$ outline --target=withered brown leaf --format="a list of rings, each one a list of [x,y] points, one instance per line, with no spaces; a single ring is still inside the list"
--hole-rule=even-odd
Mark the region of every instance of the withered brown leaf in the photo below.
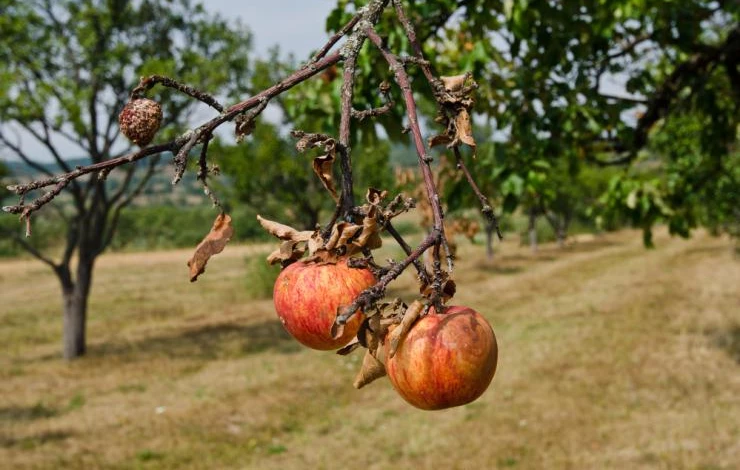
[[[453,92],[460,91],[463,87],[467,78],[468,78],[468,74],[461,74],[463,75],[449,76],[444,76],[440,77],[441,80],[445,88],[448,92]]]
[[[279,263],[295,261],[302,257],[306,250],[306,244],[300,241],[286,240],[281,243],[279,248],[268,255],[267,262],[271,265]]]
[[[425,305],[417,299],[408,306],[399,325],[389,333],[387,341],[390,341],[388,356],[393,358],[403,337],[410,331],[411,327],[421,315],[424,310]]]
[[[379,378],[386,375],[386,369],[382,362],[380,361],[368,350],[365,354],[361,368],[354,381],[353,386],[358,389],[359,389]]]
[[[466,108],[461,108],[458,112],[455,118],[456,132],[455,139],[471,147],[475,150],[476,146],[476,143],[473,136],[472,121],[469,113]]]
[[[205,267],[210,257],[223,251],[226,245],[230,240],[233,235],[233,228],[231,224],[231,217],[225,213],[221,213],[216,218],[210,231],[202,241],[197,246],[194,254],[187,263],[190,270],[190,281],[193,282],[197,280],[198,276],[205,271]]]
[[[337,350],[335,354],[341,355],[343,356],[348,355],[361,346],[360,341],[356,338],[343,347]]]
[[[430,148],[441,145],[446,145],[450,144],[453,140],[446,134],[440,134],[432,137],[428,139],[428,145]]]
[[[362,232],[353,243],[356,246],[360,248],[366,248],[372,250],[379,248],[382,244],[382,240],[379,234],[381,228],[378,223],[377,218],[377,206],[371,206],[363,220]]]
[[[334,184],[333,173],[333,165],[335,158],[336,150],[334,145],[332,145],[327,148],[328,152],[327,154],[317,157],[313,161],[313,169],[326,189],[330,192],[332,198],[337,202],[340,200]]]
[[[313,231],[299,231],[289,226],[273,221],[264,218],[257,214],[257,219],[263,228],[276,237],[282,240],[289,240],[297,242],[304,241],[308,241],[314,233]]]

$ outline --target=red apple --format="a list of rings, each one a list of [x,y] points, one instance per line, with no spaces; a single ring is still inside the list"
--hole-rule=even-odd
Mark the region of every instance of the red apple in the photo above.
[[[393,357],[389,357],[389,341],[385,345],[387,374],[397,392],[409,403],[424,410],[437,410],[467,404],[478,398],[487,389],[496,371],[498,351],[495,335],[489,323],[475,310],[462,306],[450,306],[442,313],[436,313],[433,306],[427,315],[418,320],[402,340]]]
[[[358,311],[347,322],[340,338],[333,338],[331,332],[338,309],[351,303],[358,294],[376,282],[374,275],[367,269],[351,268],[347,266],[347,258],[335,264],[327,264],[307,263],[299,261],[288,266],[279,274],[274,287],[273,299],[276,311],[287,331],[296,339],[307,347],[320,350],[330,350],[339,348],[345,345],[356,335],[362,320],[362,314]]]

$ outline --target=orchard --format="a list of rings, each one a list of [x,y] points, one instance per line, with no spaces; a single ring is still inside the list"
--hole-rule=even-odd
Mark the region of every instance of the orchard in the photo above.
[[[336,207],[333,215],[314,230],[302,231],[258,216],[261,226],[281,241],[267,261],[283,267],[274,289],[275,310],[285,328],[298,341],[313,350],[339,349],[341,355],[362,347],[368,350],[354,385],[359,388],[388,372],[393,385],[408,402],[423,409],[439,409],[466,404],[478,398],[490,384],[496,369],[498,350],[493,330],[484,318],[469,307],[448,306],[457,288],[453,278],[453,255],[445,231],[443,202],[433,176],[431,147],[444,146],[453,155],[490,224],[496,225],[494,212],[467,169],[465,159],[475,157],[472,117],[477,83],[469,73],[438,75],[424,55],[413,25],[408,18],[401,1],[373,0],[363,7],[308,62],[281,81],[242,101],[225,108],[213,95],[172,78],[158,75],[143,77],[118,116],[121,133],[142,149],[45,179],[8,187],[21,198],[17,205],[4,207],[4,211],[19,215],[31,236],[32,216],[82,176],[93,174],[102,180],[113,170],[168,152],[173,153],[174,185],[183,178],[192,154],[197,154],[197,178],[219,212],[213,227],[188,263],[191,282],[203,273],[210,257],[223,251],[233,232],[230,219],[208,181],[217,170],[210,162],[209,145],[219,127],[232,124],[237,141],[248,137],[268,103],[285,91],[342,63],[340,121],[337,136],[294,129],[298,153],[318,148],[321,154],[313,159],[312,168]],[[426,204],[432,214],[429,232],[417,247],[410,246],[393,226],[393,218],[414,208],[417,201],[401,193],[392,195],[384,188],[361,188],[366,197],[360,203],[355,199],[351,129],[355,121],[376,118],[390,112],[394,104],[390,97],[391,81],[399,89],[405,111],[404,119],[396,125],[412,137],[425,192]],[[152,144],[163,120],[167,118],[156,98],[156,87],[171,88],[211,107],[218,115],[170,141]],[[353,104],[357,86],[357,59],[366,41],[388,65],[388,75],[376,91],[387,103],[378,108],[356,109]],[[437,105],[438,135],[424,139],[412,83],[407,68],[419,67]],[[386,287],[407,269],[416,269],[420,296],[408,302],[386,298]],[[400,23],[414,55],[401,55],[390,50],[376,28],[381,20]],[[373,251],[381,246],[380,233],[388,233],[405,252],[407,258],[384,266],[373,257]],[[28,202],[26,196],[36,190],[46,191]],[[429,267],[423,261],[426,253],[431,253]],[[339,182],[335,177],[335,162],[339,168]]]

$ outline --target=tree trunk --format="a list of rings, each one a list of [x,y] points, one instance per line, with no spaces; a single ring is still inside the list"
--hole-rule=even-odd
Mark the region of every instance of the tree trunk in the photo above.
[[[488,222],[485,227],[486,239],[486,251],[488,260],[492,260],[494,257],[493,242],[493,238],[495,227],[492,222]]]
[[[94,259],[81,259],[78,263],[76,280],[72,281],[67,268],[58,273],[62,284],[63,310],[63,356],[67,361],[83,356],[86,351],[86,325],[88,300],[91,285]]]
[[[564,225],[565,224],[560,224],[558,227],[556,234],[557,240],[557,245],[559,248],[563,248],[565,246],[566,232]]]
[[[76,285],[69,291],[63,291],[63,357],[67,360],[71,360],[84,355],[86,351],[86,325],[87,297],[81,295]]]
[[[538,244],[536,228],[536,213],[535,209],[531,209],[529,215],[529,240],[531,251],[535,254],[538,250]]]

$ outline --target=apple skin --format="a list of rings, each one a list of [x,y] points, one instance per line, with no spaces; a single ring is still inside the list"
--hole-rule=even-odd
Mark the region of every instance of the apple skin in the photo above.
[[[274,285],[273,298],[276,311],[284,327],[294,338],[307,347],[319,350],[330,350],[343,347],[356,335],[362,321],[363,316],[361,312],[355,313],[346,323],[343,334],[338,338],[332,338],[331,330],[339,308],[350,304],[359,293],[377,282],[370,269],[348,268],[346,257],[335,264],[325,264],[307,263],[299,261],[288,266],[281,271]]]
[[[407,402],[418,408],[426,410],[438,410],[467,404],[480,397],[492,381],[497,366],[498,348],[494,332],[488,321],[473,309],[461,306],[450,306],[441,314],[435,313],[433,306],[427,315],[418,320],[402,340],[392,358],[388,355],[389,341],[385,345],[387,374],[394,388]]]

